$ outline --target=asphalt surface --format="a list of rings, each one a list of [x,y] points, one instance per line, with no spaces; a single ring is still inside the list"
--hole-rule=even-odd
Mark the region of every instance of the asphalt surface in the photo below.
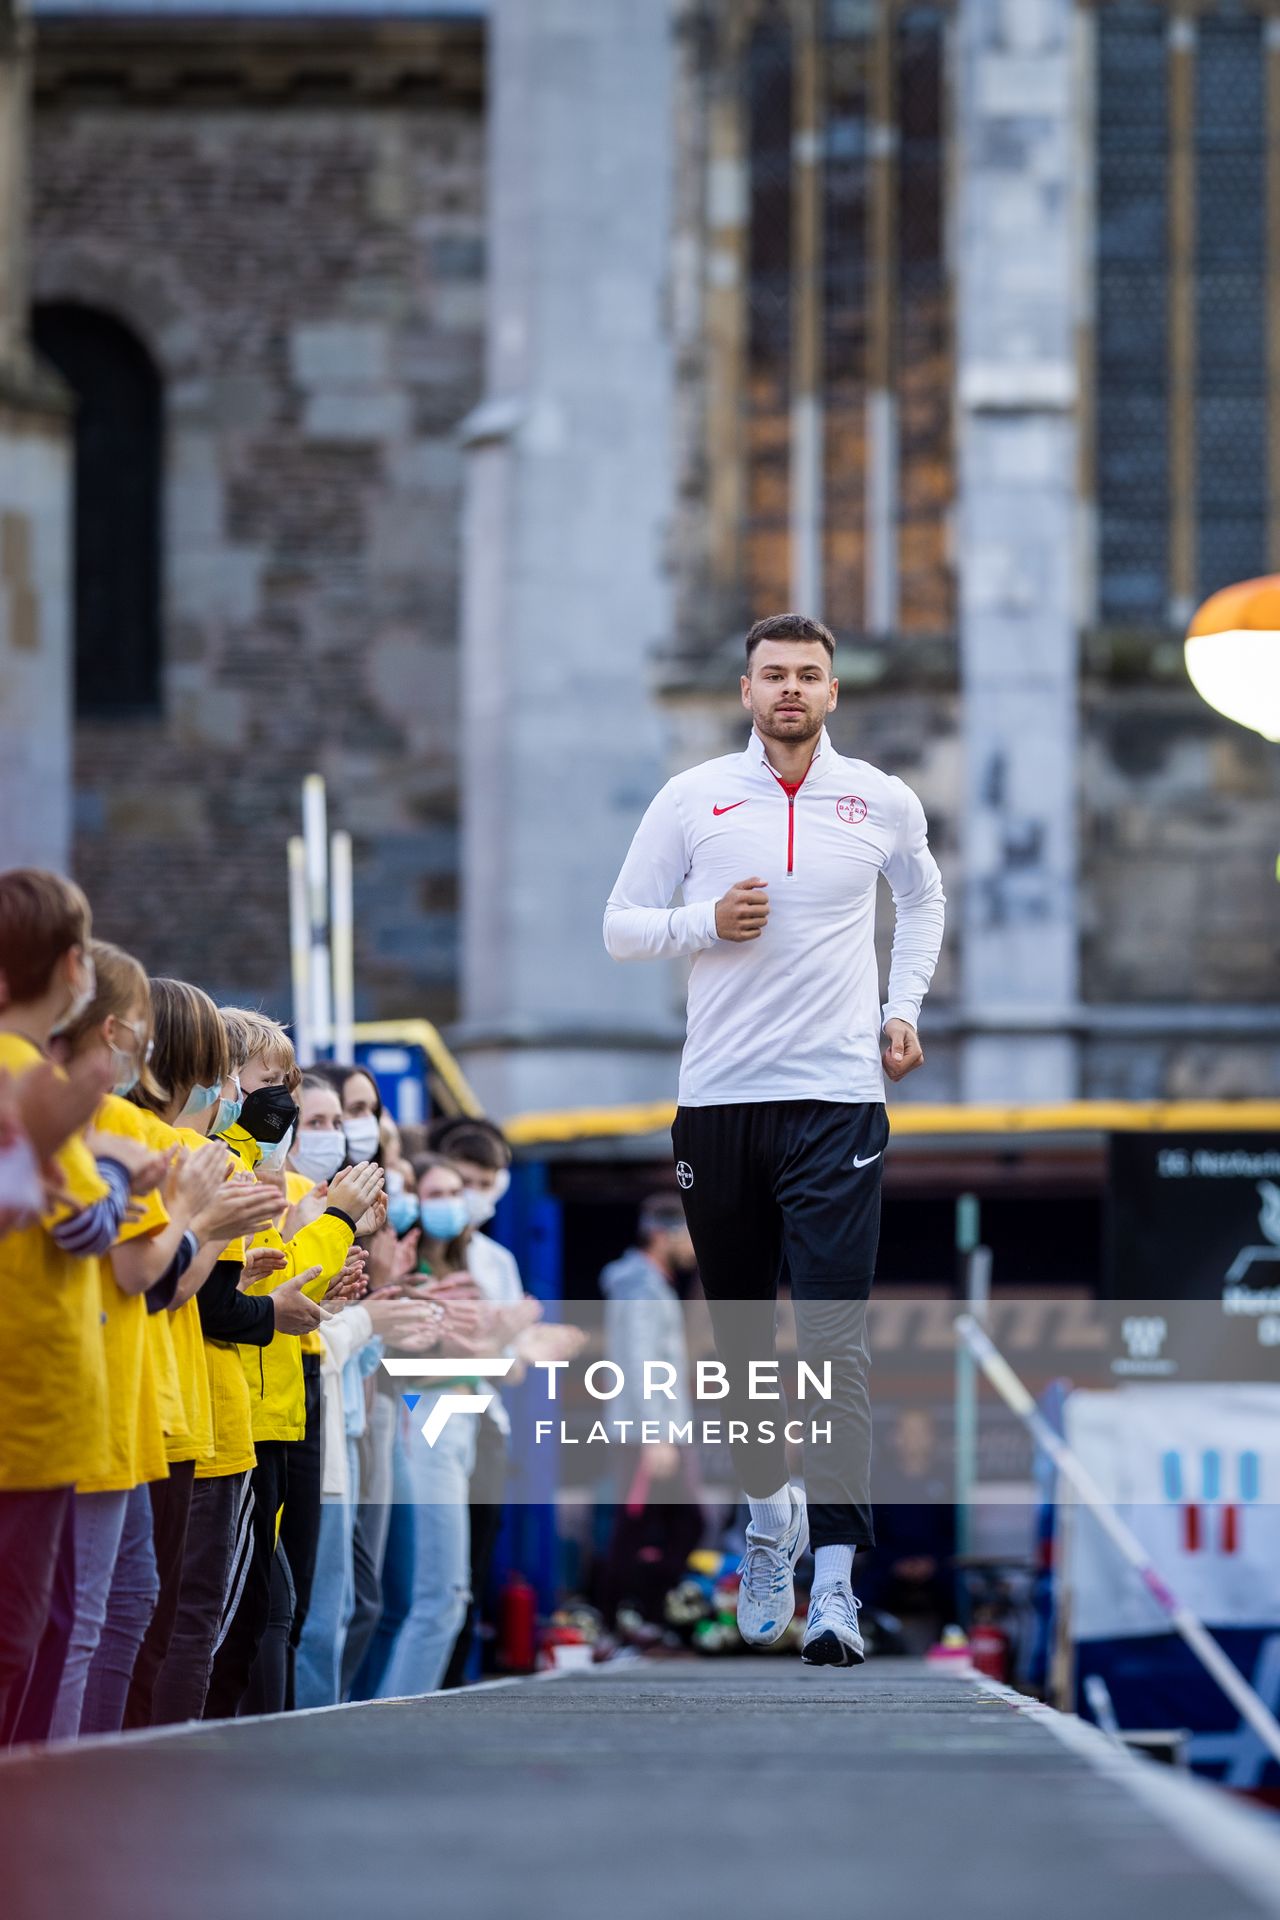
[[[852,1673],[812,1670],[789,1658],[649,1663],[426,1698],[15,1755],[0,1764],[0,1914],[7,1920],[374,1920],[374,1916],[640,1920],[639,1916],[866,1916],[866,1920],[1018,1918],[1030,1920],[1250,1920],[1280,1911],[1280,1823],[1251,1816],[1252,1890],[1193,1844],[1200,1804],[1223,1796],[1187,1787],[1194,1813],[1154,1810],[1126,1770],[1152,1763],[1122,1761],[1119,1778],[1054,1736],[1049,1717],[908,1662],[878,1661]]]

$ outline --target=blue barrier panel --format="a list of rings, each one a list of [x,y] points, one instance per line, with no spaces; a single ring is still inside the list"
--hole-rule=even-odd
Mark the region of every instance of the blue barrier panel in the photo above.
[[[356,1046],[356,1063],[367,1070],[375,1080],[385,1109],[399,1125],[420,1124],[432,1117],[427,1078],[427,1057],[420,1045],[382,1042],[358,1042]]]

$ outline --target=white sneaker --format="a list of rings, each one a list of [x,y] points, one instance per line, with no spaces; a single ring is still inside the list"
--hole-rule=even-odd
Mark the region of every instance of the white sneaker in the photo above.
[[[844,1584],[823,1589],[811,1596],[802,1648],[802,1659],[806,1664],[847,1666],[862,1664],[866,1655],[858,1620],[860,1602]]]
[[[808,1546],[809,1536],[806,1502],[793,1486],[789,1488],[792,1510],[791,1522],[780,1539],[758,1533],[750,1523],[746,1530],[746,1551],[739,1565],[740,1581],[737,1598],[737,1625],[743,1641],[752,1646],[774,1645],[790,1624],[795,1612],[794,1567]]]

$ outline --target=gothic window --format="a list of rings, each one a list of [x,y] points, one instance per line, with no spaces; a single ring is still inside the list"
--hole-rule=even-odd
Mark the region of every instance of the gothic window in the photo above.
[[[75,401],[74,462],[74,570],[75,696],[77,712],[85,716],[156,711],[160,701],[160,519],[162,406],[159,374],[145,347],[130,330],[109,314],[71,303],[51,303],[35,309],[33,328],[36,347],[69,386]]]
[[[748,469],[746,562],[751,607],[777,610],[789,604],[790,585],[789,494],[790,472],[792,327],[791,323],[793,88],[790,36],[785,7],[767,8],[749,38],[746,59],[747,118],[749,155],[747,381],[744,399]]]
[[[1195,283],[1196,593],[1198,597],[1265,570],[1267,553],[1266,129],[1263,23],[1255,16],[1207,17],[1200,22],[1196,52],[1195,145]]]
[[[1113,0],[1096,11],[1096,160],[1095,482],[1098,512],[1098,613],[1107,624],[1180,624],[1207,594],[1280,563],[1276,429],[1280,396],[1267,379],[1280,347],[1280,171],[1280,50],[1276,16],[1225,4],[1194,8],[1145,0]]]
[[[843,637],[946,635],[954,623],[954,599],[948,535],[953,482],[951,313],[944,244],[945,6],[859,0],[734,0],[722,10],[721,78],[710,142],[712,199],[723,211],[712,222],[713,356],[710,434],[714,549],[723,570],[734,571],[750,618],[791,605],[818,613]],[[742,167],[741,232],[734,234],[715,184]],[[735,270],[741,281],[741,313],[735,328],[725,288]],[[737,458],[744,469],[737,484],[723,472]],[[737,123],[722,102],[736,99]]]

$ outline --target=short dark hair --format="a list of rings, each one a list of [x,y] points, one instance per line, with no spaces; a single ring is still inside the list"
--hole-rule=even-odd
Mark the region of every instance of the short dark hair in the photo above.
[[[10,1000],[17,1004],[38,1000],[48,988],[56,965],[71,948],[87,949],[92,931],[89,904],[78,886],[54,871],[21,867],[0,874],[0,970],[5,976]]]
[[[676,1193],[651,1194],[642,1201],[637,1226],[638,1243],[643,1247],[659,1234],[684,1232],[687,1225],[681,1200]]]
[[[456,1115],[439,1120],[431,1126],[429,1138],[430,1148],[451,1161],[460,1160],[494,1171],[500,1171],[510,1166],[512,1158],[511,1150],[497,1124],[484,1116]]]
[[[345,1107],[345,1093],[347,1082],[355,1076],[364,1077],[373,1089],[373,1107],[376,1117],[381,1120],[383,1113],[383,1104],[375,1076],[370,1068],[361,1064],[321,1061],[308,1068],[308,1073],[323,1080],[337,1092],[341,1104]]]
[[[805,642],[821,644],[827,651],[829,663],[834,665],[835,639],[830,630],[818,620],[799,613],[790,612],[767,617],[757,621],[750,629],[746,637],[746,657],[749,671],[754,650],[764,640]]]

